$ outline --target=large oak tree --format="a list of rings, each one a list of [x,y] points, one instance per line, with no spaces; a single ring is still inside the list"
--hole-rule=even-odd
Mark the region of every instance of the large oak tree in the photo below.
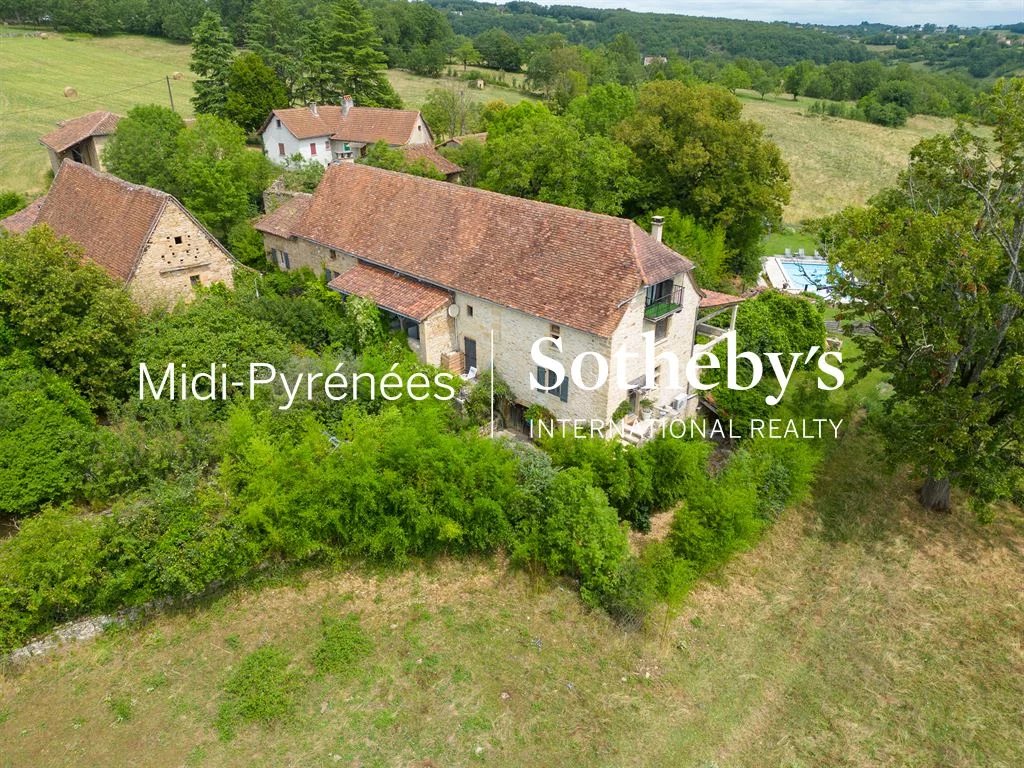
[[[843,315],[869,320],[875,335],[863,339],[867,362],[889,373],[895,393],[888,403],[884,425],[888,445],[895,457],[910,463],[925,476],[920,501],[929,508],[949,509],[951,484],[965,488],[980,505],[1019,492],[1024,472],[1024,281],[1020,256],[1024,245],[1024,80],[998,82],[984,106],[995,127],[991,139],[981,138],[962,124],[951,134],[922,141],[912,152],[911,162],[898,187],[877,197],[868,208],[849,210],[824,223],[822,234],[838,291],[850,300]]]

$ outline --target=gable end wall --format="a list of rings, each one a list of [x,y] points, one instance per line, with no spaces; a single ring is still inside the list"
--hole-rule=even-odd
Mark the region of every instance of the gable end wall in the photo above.
[[[233,262],[214,242],[211,237],[184,212],[177,203],[171,201],[165,207],[148,241],[139,264],[129,286],[131,293],[138,303],[146,307],[162,304],[172,305],[180,300],[190,300],[194,294],[191,278],[197,275],[202,284],[207,286],[217,282],[233,287]],[[175,237],[182,238],[180,243],[175,242]]]

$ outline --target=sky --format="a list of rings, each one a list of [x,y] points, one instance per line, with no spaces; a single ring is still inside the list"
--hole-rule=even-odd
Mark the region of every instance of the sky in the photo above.
[[[535,0],[541,4],[559,4],[603,8],[626,8],[631,10],[771,21],[785,21],[827,24],[856,24],[866,21],[906,26],[921,23],[934,23],[941,26],[952,24],[960,26],[986,26],[1024,21],[1024,0],[877,0],[873,2],[866,0],[737,0],[730,2],[667,0],[567,0],[561,3],[550,0]]]

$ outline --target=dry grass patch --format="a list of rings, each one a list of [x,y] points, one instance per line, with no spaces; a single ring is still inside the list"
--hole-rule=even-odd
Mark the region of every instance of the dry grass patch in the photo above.
[[[879,190],[894,183],[899,172],[906,167],[910,150],[920,139],[953,129],[953,120],[916,115],[902,128],[888,128],[863,122],[803,114],[812,100],[802,98],[795,102],[788,98],[770,96],[763,101],[749,96],[743,99],[743,116],[764,125],[766,136],[779,145],[791,171],[792,198],[784,213],[785,221],[794,223],[832,213],[848,205],[861,204]]]
[[[0,766],[133,765],[144,754],[148,766],[415,765],[722,766],[1017,766],[1024,760],[1021,732],[1024,691],[1024,527],[1019,510],[1004,508],[992,525],[980,526],[965,513],[938,518],[918,510],[907,478],[886,476],[873,439],[855,434],[830,456],[814,502],[784,516],[759,545],[701,584],[667,631],[624,632],[601,614],[584,610],[574,592],[485,561],[441,562],[402,572],[308,572],[259,589],[238,590],[210,603],[81,645],[0,679]],[[216,725],[231,677],[254,651],[270,644],[292,661],[285,669],[301,677],[291,715],[264,723],[239,722],[230,741],[220,739]],[[324,616],[348,625],[330,641],[341,650],[343,674],[317,672],[315,658],[325,641]],[[130,702],[127,721],[113,712],[112,701]]]

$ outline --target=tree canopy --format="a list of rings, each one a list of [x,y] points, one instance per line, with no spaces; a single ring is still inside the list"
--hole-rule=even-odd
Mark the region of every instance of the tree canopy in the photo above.
[[[920,497],[926,506],[948,510],[950,484],[969,489],[980,504],[1010,495],[1024,470],[1024,278],[1021,259],[1024,242],[1024,82],[1009,80],[998,83],[984,106],[995,127],[991,140],[980,137],[961,124],[953,133],[924,140],[913,150],[909,169],[901,176],[899,186],[876,197],[867,208],[847,210],[823,223],[822,236],[838,293],[850,298],[842,315],[869,321],[875,333],[862,341],[867,362],[888,373],[895,393],[888,402],[883,427],[892,455],[911,464],[927,478]]]

